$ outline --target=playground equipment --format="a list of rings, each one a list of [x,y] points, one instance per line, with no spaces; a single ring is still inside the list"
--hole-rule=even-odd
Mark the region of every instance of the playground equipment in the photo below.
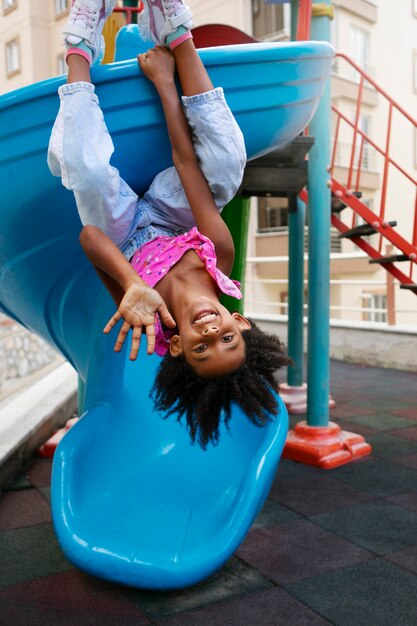
[[[143,348],[136,363],[129,362],[127,352],[113,353],[114,338],[104,336],[101,330],[115,307],[78,247],[80,225],[72,195],[47,170],[46,155],[49,135],[58,108],[57,87],[65,81],[61,76],[0,97],[0,124],[3,149],[0,167],[3,207],[0,217],[0,310],[52,343],[74,366],[85,383],[82,417],[63,439],[55,453],[52,484],[53,519],[59,541],[67,557],[86,572],[126,584],[153,589],[178,588],[197,583],[218,569],[239,545],[264,502],[277,467],[287,432],[286,409],[280,400],[278,415],[266,428],[256,429],[235,406],[229,430],[222,429],[220,445],[205,451],[191,444],[184,427],[171,417],[168,421],[154,411],[148,397],[159,358],[145,356]],[[201,56],[215,85],[223,85],[229,103],[244,133],[249,159],[288,143],[307,125],[317,105],[331,64],[332,50],[327,43],[304,43],[247,45],[201,50]],[[93,78],[115,146],[114,163],[135,192],[143,193],[158,170],[170,165],[168,139],[158,98],[151,84],[142,76],[134,60],[93,68]]]

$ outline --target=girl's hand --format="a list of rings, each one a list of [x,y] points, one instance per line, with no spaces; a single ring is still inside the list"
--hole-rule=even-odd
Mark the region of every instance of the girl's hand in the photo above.
[[[118,310],[112,317],[104,328],[104,333],[109,333],[118,321],[123,318],[124,321],[119,332],[114,349],[116,352],[120,352],[130,329],[132,326],[132,341],[130,355],[130,360],[135,360],[139,350],[142,332],[142,327],[145,326],[148,346],[147,351],[148,354],[153,354],[155,347],[155,313],[158,312],[166,326],[173,328],[177,325],[170,314],[164,301],[157,291],[148,286],[137,283],[133,283],[128,288],[119,306]]]
[[[175,72],[175,61],[171,52],[168,48],[161,46],[157,46],[152,48],[145,53],[139,54],[137,58],[139,66],[142,71],[147,78],[156,85],[160,85],[167,81],[173,79]]]

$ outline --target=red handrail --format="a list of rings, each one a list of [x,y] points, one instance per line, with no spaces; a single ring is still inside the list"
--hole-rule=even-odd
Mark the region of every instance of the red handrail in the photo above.
[[[353,122],[336,107],[332,105],[332,109],[336,116],[336,124],[332,154],[331,171],[333,177],[336,160],[338,144],[341,134],[340,129],[342,122],[348,126],[353,135],[349,164],[347,174],[346,190],[350,195],[353,190],[353,181],[355,176],[354,190],[359,192],[361,177],[363,170],[363,154],[365,142],[376,150],[383,158],[383,168],[381,186],[381,197],[379,210],[366,216],[368,210],[363,211],[356,203],[350,205],[354,212],[363,216],[370,224],[386,225],[385,219],[387,199],[388,181],[390,166],[392,166],[416,187],[413,227],[411,243],[406,242],[403,237],[391,229],[383,231],[378,228],[381,235],[379,246],[379,253],[381,253],[383,235],[410,257],[410,280],[412,273],[412,266],[416,262],[417,242],[417,178],[390,156],[392,126],[394,113],[399,114],[411,124],[413,129],[417,129],[417,121],[410,115],[384,90],[377,84],[375,80],[356,63],[343,53],[335,55],[350,65],[359,75],[358,90],[355,114]],[[388,115],[385,142],[383,146],[380,145],[367,134],[359,128],[361,109],[363,102],[365,83],[370,85],[388,102]],[[356,218],[354,214],[352,222],[353,227]]]
[[[311,22],[312,6],[312,0],[300,0],[298,12],[298,17],[296,35],[296,40],[308,40],[310,37]]]

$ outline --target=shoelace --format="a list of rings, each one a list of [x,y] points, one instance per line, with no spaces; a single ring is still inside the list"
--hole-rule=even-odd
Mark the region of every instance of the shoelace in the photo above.
[[[170,9],[167,13],[168,18],[171,18],[172,16],[176,16],[178,11],[183,5],[181,1],[177,0],[162,0],[162,1],[164,5],[167,9]]]
[[[82,23],[86,24],[87,28],[93,28],[94,24],[96,12],[90,7],[86,5],[78,4],[76,12],[73,18],[73,24],[77,21],[81,21]]]

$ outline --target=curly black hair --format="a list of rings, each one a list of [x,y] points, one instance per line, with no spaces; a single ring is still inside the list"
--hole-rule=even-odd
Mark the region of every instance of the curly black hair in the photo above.
[[[166,412],[165,419],[176,412],[178,421],[185,415],[186,423],[192,442],[197,441],[204,450],[209,443],[217,444],[219,440],[219,429],[223,409],[225,426],[230,421],[232,400],[238,404],[252,423],[257,426],[263,426],[271,420],[271,416],[277,412],[278,405],[274,391],[279,392],[279,386],[273,372],[292,363],[286,352],[285,347],[276,336],[264,333],[251,320],[251,328],[242,332],[245,343],[245,361],[239,368],[229,374],[213,378],[201,378],[193,369],[183,356],[173,357],[169,353],[162,358],[151,393],[157,410]]]

